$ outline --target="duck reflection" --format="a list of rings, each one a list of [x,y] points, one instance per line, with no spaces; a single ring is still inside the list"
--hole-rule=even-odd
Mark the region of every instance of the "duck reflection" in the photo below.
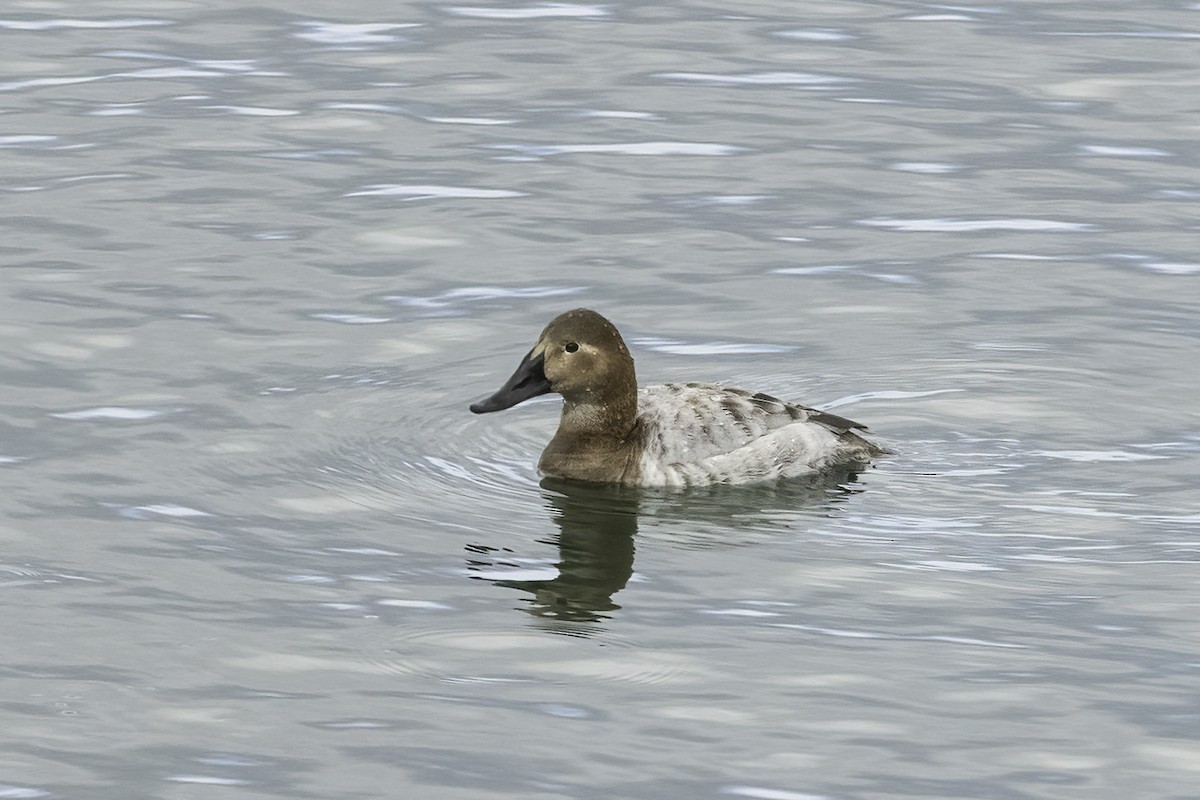
[[[558,546],[559,558],[551,577],[509,578],[492,581],[498,586],[521,589],[532,595],[526,610],[533,615],[575,621],[592,621],[607,618],[610,612],[619,608],[611,597],[625,587],[633,572],[634,540],[638,525],[639,496],[637,490],[618,486],[596,485],[552,479],[542,481],[543,502],[559,529],[557,535],[541,542]],[[477,570],[498,566],[516,567],[495,559],[495,552],[485,548],[473,547],[468,549],[491,558],[472,560],[471,567]]]
[[[633,574],[635,541],[640,521],[683,523],[683,527],[704,534],[687,542],[693,548],[700,541],[713,548],[728,544],[738,529],[775,527],[770,518],[782,512],[816,511],[819,517],[834,513],[837,506],[862,489],[856,484],[858,469],[846,467],[801,480],[791,480],[768,486],[714,486],[683,492],[660,491],[546,478],[541,483],[543,502],[559,532],[542,543],[558,546],[560,560],[551,568],[530,570],[515,557],[506,556],[499,549],[478,545],[469,546],[468,568],[474,578],[490,580],[497,586],[522,590],[530,595],[522,609],[538,617],[579,622],[606,620],[620,607],[612,598],[626,586]],[[497,577],[496,568],[512,573],[513,577]]]

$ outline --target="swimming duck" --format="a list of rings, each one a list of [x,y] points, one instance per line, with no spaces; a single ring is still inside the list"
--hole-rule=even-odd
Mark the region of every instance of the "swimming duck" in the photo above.
[[[565,312],[550,322],[507,382],[495,394],[470,406],[470,411],[480,414],[504,410],[539,395],[554,392],[564,396],[559,428],[540,458],[538,469],[547,476],[622,485],[682,487],[720,483],[745,483],[809,474],[831,465],[866,461],[887,451],[857,435],[865,426],[839,416],[758,393],[711,383],[671,383],[638,389],[633,359],[616,326],[597,312],[582,308]]]

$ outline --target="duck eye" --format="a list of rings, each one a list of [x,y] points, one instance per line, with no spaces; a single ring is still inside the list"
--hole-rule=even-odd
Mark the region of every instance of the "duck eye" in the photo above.
[[[573,353],[579,350],[579,346],[576,342],[569,342],[565,344],[564,349],[567,353]]]

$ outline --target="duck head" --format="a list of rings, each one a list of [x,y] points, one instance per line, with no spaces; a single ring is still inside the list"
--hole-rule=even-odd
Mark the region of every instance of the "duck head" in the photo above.
[[[471,405],[470,410],[475,413],[487,413],[510,408],[528,399],[551,392],[560,393],[569,404],[604,404],[613,397],[636,396],[636,380],[632,358],[616,327],[601,315],[591,310],[582,308],[562,313],[548,324],[535,344],[505,384],[491,396]]]

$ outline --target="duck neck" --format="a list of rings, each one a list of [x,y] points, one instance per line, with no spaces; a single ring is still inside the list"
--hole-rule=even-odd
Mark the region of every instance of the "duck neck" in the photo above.
[[[586,442],[593,447],[607,443],[614,446],[627,444],[637,419],[637,405],[636,386],[630,392],[603,398],[592,397],[574,398],[565,398],[558,430],[554,439],[565,438],[578,442]]]
[[[613,391],[603,396],[589,395],[564,397],[564,404],[558,430],[542,455],[540,466],[545,473],[563,477],[608,482],[624,482],[636,471],[638,415],[636,382],[631,380],[622,392]]]

